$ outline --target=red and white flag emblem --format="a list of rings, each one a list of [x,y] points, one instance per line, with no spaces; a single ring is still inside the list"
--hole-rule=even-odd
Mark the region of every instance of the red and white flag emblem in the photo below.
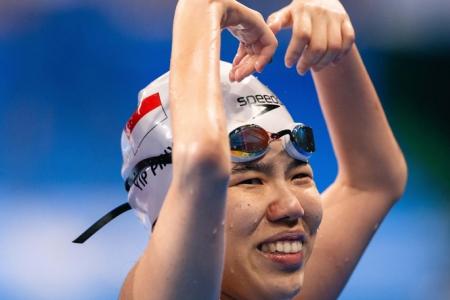
[[[125,133],[128,138],[134,153],[135,154],[145,138],[159,123],[167,119],[167,115],[162,105],[161,100],[159,93],[157,93],[149,96],[142,100],[138,108],[129,119],[124,129]],[[154,126],[147,126],[150,124]]]

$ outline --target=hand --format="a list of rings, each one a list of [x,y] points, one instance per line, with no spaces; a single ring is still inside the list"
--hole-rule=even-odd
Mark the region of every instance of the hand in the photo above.
[[[355,33],[349,17],[341,3],[337,0],[294,0],[287,6],[269,16],[268,21],[268,25],[275,34],[283,28],[292,28],[292,36],[285,57],[285,65],[289,68],[295,65],[298,73],[304,75],[311,67],[316,73],[331,63],[336,64],[351,48],[354,42],[355,37]]]
[[[233,66],[230,75],[230,81],[240,81],[255,71],[262,72],[266,64],[270,62],[278,44],[277,40],[274,34],[265,22],[261,14],[235,1],[230,1],[222,22],[222,28],[227,28],[240,42],[237,53],[233,61]]]

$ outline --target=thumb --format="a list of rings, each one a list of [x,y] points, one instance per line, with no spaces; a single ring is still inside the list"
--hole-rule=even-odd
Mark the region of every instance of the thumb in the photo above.
[[[267,22],[268,27],[272,30],[273,33],[276,34],[282,29],[290,26],[292,22],[289,7],[287,6],[273,13],[268,17]]]

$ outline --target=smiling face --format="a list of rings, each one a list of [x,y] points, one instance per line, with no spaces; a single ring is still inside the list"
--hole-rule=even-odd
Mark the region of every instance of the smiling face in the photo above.
[[[270,144],[269,152],[259,160],[244,164],[234,164],[228,190],[225,237],[226,241],[225,264],[222,285],[222,299],[282,299],[291,298],[300,291],[302,285],[304,265],[311,254],[317,230],[322,217],[322,208],[320,202],[320,197],[314,182],[310,165],[293,159],[283,150],[279,140]]]

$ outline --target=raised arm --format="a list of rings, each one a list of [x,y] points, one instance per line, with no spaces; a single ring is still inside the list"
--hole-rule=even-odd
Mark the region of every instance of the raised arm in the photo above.
[[[220,34],[222,27],[229,27],[241,41],[250,45],[259,45],[259,51],[252,52],[253,64],[243,66],[241,76],[246,76],[256,68],[263,67],[270,59],[276,47],[276,39],[259,14],[234,1],[182,0],[178,2],[174,20],[173,39],[170,73],[170,106],[174,141],[172,154],[173,166],[173,179],[161,211],[150,242],[140,260],[129,273],[121,292],[121,299],[219,299],[223,264],[224,240],[223,226],[226,192],[230,168],[230,154],[219,77]]]
[[[321,107],[324,114],[338,162],[338,174],[334,183],[322,194],[324,210],[324,214],[313,253],[306,267],[304,287],[297,299],[336,299],[342,290],[378,226],[391,207],[401,195],[406,184],[407,170],[405,160],[390,128],[378,97],[356,47],[353,43],[354,32],[348,16],[341,4],[336,0],[297,0],[269,17],[269,24],[275,32],[284,27],[293,27],[293,36],[286,54],[286,66],[296,65],[298,73],[304,73],[311,68]]]
[[[335,151],[340,171],[335,181],[323,194],[324,216],[311,261],[306,270],[307,278],[305,288],[304,299],[335,299],[342,290],[369,242],[384,217],[395,202],[402,195],[406,182],[407,173],[405,160],[390,129],[377,95],[357,50],[355,45],[336,67],[329,67],[313,75],[319,98]]]

